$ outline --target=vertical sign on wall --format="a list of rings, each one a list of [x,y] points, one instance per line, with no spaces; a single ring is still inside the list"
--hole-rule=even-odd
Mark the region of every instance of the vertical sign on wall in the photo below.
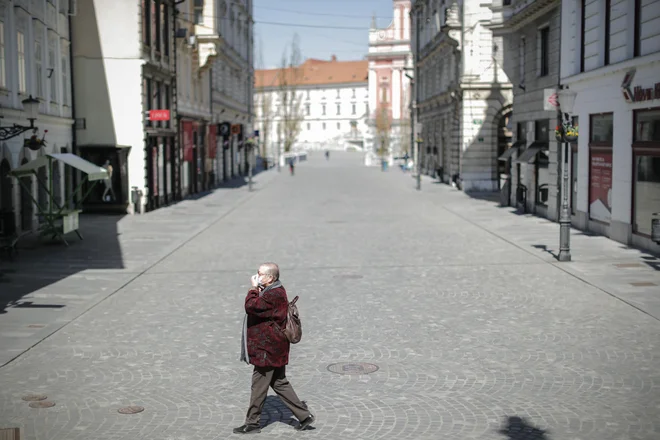
[[[217,126],[215,124],[211,124],[208,128],[209,129],[208,136],[208,155],[210,159],[216,159],[216,151],[217,147],[216,140],[216,130]]]
[[[590,176],[589,207],[590,219],[609,223],[611,219],[612,201],[612,152],[592,152],[591,157]]]
[[[193,126],[192,122],[188,121],[182,122],[184,157],[184,161],[188,162],[192,162],[193,158]]]

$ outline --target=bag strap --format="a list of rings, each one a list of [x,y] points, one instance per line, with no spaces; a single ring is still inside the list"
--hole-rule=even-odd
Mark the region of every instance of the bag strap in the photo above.
[[[292,305],[296,305],[295,304],[299,298],[299,296],[296,296],[290,303],[291,307]]]

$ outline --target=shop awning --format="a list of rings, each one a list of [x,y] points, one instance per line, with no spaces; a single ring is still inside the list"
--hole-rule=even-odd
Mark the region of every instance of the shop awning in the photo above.
[[[498,158],[499,161],[505,161],[509,160],[514,153],[520,148],[520,146],[524,145],[526,143],[523,141],[517,141],[499,157]]]
[[[76,155],[69,153],[63,153],[59,154],[46,154],[11,171],[11,174],[17,177],[31,174],[36,170],[42,167],[48,166],[49,162],[49,158],[59,161],[86,174],[89,181],[104,180],[108,175],[105,169],[90,162]]]
[[[541,151],[548,150],[548,142],[544,141],[535,141],[525,150],[522,153],[513,163],[526,163],[530,164],[535,162],[536,157]]]

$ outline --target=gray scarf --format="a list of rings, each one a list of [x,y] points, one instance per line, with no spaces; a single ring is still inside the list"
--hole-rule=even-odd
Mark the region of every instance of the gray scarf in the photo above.
[[[250,364],[247,346],[247,323],[248,317],[247,312],[244,317],[243,327],[242,331],[241,350],[241,355],[239,360],[244,362]],[[278,280],[272,284],[263,289],[259,294],[260,298],[265,293],[270,290],[278,287],[282,287],[282,283]]]

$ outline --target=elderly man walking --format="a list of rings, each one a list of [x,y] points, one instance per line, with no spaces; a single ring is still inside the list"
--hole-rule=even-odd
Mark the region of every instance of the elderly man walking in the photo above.
[[[316,420],[307,407],[298,397],[286,377],[285,370],[289,358],[290,342],[282,331],[286,325],[288,309],[288,299],[284,288],[279,280],[279,267],[273,263],[261,264],[257,274],[252,277],[252,288],[248,291],[245,301],[246,316],[244,323],[241,352],[241,360],[255,366],[252,377],[251,396],[244,426],[233,429],[234,433],[241,434],[256,433],[260,432],[260,417],[269,387],[273,388],[283,402],[300,422],[296,429],[304,430]]]

